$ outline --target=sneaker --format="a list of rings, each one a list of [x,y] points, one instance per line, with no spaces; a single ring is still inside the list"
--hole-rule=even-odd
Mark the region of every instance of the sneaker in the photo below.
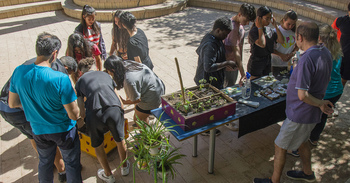
[[[272,180],[269,178],[254,178],[253,183],[272,183]]]
[[[128,160],[127,161],[127,166],[125,167],[121,167],[121,175],[123,176],[127,176],[129,173],[130,164]]]
[[[234,123],[229,123],[224,125],[229,129],[233,131],[238,131],[239,130],[239,126],[238,128],[237,125]]]
[[[298,150],[294,151],[287,151],[287,154],[291,155],[295,157],[300,157]]]
[[[58,178],[59,182],[61,182],[62,183],[67,181],[66,174],[66,172],[60,172],[62,173],[58,173]]]
[[[109,183],[115,183],[115,179],[113,175],[107,176],[105,174],[104,169],[98,169],[97,173],[99,178],[103,180],[104,182]]]
[[[318,141],[313,141],[310,139],[308,139],[311,145],[316,146],[318,145]]]
[[[316,179],[313,171],[312,175],[306,175],[303,171],[299,171],[291,170],[293,171],[288,171],[286,174],[288,178],[295,180],[302,180],[308,182],[314,182]]]
[[[210,136],[210,131],[206,131],[208,132],[201,133],[201,135],[206,136]],[[215,129],[216,136],[220,135],[221,133],[221,131],[217,129]]]

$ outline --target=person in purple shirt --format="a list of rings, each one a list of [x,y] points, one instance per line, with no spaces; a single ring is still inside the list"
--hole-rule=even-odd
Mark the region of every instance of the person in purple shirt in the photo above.
[[[287,177],[296,180],[302,180],[310,182],[315,181],[315,176],[311,166],[311,153],[308,141],[311,132],[316,124],[320,122],[322,113],[329,114],[333,113],[333,104],[327,100],[322,100],[324,96],[331,75],[332,65],[332,56],[328,49],[322,45],[317,45],[319,36],[319,28],[315,22],[302,22],[296,31],[296,44],[301,50],[305,51],[302,55],[290,78],[287,91],[286,110],[286,118],[275,141],[274,171],[271,179],[265,179],[255,178],[254,183],[271,182],[276,183],[280,182],[280,178],[284,167],[287,150],[295,150],[299,149],[299,153],[301,158],[302,171],[291,170],[287,172]]]

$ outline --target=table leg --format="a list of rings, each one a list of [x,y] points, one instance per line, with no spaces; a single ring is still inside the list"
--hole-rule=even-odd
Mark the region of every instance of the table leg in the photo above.
[[[193,154],[192,155],[193,157],[197,157],[197,148],[198,140],[198,136],[196,136],[198,135],[194,136],[193,143]]]
[[[216,129],[212,129],[211,131],[210,129],[210,133],[209,150],[209,160],[208,169],[208,173],[211,174],[213,173],[214,164],[215,148]]]

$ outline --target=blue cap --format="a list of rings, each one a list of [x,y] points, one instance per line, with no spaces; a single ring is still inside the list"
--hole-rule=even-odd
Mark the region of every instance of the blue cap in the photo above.
[[[246,72],[246,78],[249,79],[250,79],[251,75],[249,72]]]

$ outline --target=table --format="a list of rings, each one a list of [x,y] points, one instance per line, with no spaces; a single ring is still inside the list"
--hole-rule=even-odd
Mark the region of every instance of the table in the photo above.
[[[257,85],[252,82],[252,91],[251,96],[249,100],[261,102],[259,108],[254,108],[241,104],[237,103],[236,110],[236,114],[229,117],[225,119],[214,122],[193,130],[187,131],[182,130],[179,126],[172,128],[174,130],[172,134],[178,141],[182,141],[194,137],[193,150],[192,156],[195,157],[197,156],[197,145],[198,141],[197,135],[206,131],[210,131],[209,152],[209,156],[208,173],[212,174],[214,166],[215,144],[215,137],[216,139],[215,130],[216,128],[237,120],[239,121],[239,130],[238,137],[266,127],[270,125],[283,120],[286,118],[285,111],[286,101],[286,97],[281,97],[272,101],[264,97],[255,97],[252,92],[261,88]],[[162,108],[158,108],[151,111],[152,115],[153,114],[162,121],[166,121],[169,123],[164,123],[165,126],[170,126],[176,124],[165,112],[163,112]],[[262,122],[261,119],[265,119]]]

